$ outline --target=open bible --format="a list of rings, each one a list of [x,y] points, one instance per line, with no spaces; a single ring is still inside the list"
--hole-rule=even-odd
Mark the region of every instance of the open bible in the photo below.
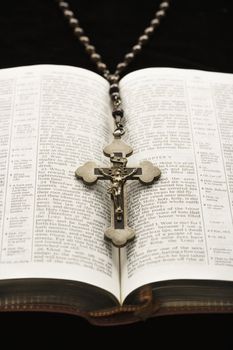
[[[159,181],[146,187],[137,182],[128,182],[127,191],[128,223],[136,231],[136,239],[125,248],[117,249],[104,239],[104,231],[110,222],[111,199],[107,191],[108,181],[99,182],[93,187],[88,187],[75,178],[75,169],[86,161],[93,160],[98,164],[108,166],[109,162],[103,154],[102,149],[112,138],[113,125],[107,81],[95,73],[75,67],[50,65],[34,65],[0,70],[0,297],[0,310],[5,311],[39,310],[71,313],[82,316],[96,324],[123,324],[158,315],[197,312],[233,312],[233,76],[229,74],[166,68],[148,68],[128,74],[120,82],[127,123],[127,131],[123,138],[135,150],[128,162],[133,165],[147,159],[160,167],[162,175]]]

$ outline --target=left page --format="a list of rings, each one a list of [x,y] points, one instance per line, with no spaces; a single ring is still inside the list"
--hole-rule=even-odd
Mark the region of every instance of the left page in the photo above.
[[[109,291],[119,299],[119,263],[118,250],[103,240],[104,230],[110,223],[110,198],[106,191],[106,182],[100,182],[91,188],[76,179],[74,174],[77,167],[90,160],[95,161],[99,164],[108,164],[108,159],[102,155],[102,149],[109,141],[111,125],[107,82],[96,74],[83,69],[65,66],[41,65],[0,70],[0,235],[0,279],[25,278],[45,278],[68,279],[89,283]]]

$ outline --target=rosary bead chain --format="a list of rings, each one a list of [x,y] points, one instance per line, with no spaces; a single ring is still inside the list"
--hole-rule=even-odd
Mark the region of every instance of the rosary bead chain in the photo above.
[[[91,60],[95,65],[100,74],[108,81],[110,85],[109,92],[113,106],[112,115],[115,121],[116,129],[113,134],[115,137],[120,137],[125,133],[122,121],[125,112],[120,107],[122,102],[121,99],[119,87],[119,81],[122,73],[134,59],[136,55],[142,51],[143,47],[149,40],[151,36],[159,26],[162,18],[165,17],[167,11],[170,5],[171,0],[163,1],[160,2],[159,7],[151,21],[149,26],[145,28],[144,32],[139,37],[137,41],[128,53],[126,53],[123,60],[117,64],[114,74],[110,72],[107,66],[103,61],[101,55],[96,52],[95,46],[91,44],[89,37],[85,34],[84,30],[80,25],[79,20],[76,18],[67,1],[59,0],[55,0],[62,11],[64,16],[67,20],[75,35],[84,47]]]

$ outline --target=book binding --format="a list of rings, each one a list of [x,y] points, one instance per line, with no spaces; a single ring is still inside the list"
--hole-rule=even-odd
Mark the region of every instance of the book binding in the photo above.
[[[220,302],[211,304],[207,302],[200,305],[185,305],[181,306],[177,305],[168,306],[164,305],[159,299],[155,300],[152,288],[149,284],[140,288],[137,297],[139,304],[118,306],[106,309],[89,311],[83,311],[74,306],[61,304],[41,303],[26,303],[28,302],[13,304],[2,304],[0,307],[0,312],[45,312],[69,314],[79,316],[84,318],[94,325],[105,326],[121,325],[133,323],[147,319],[151,317],[169,315],[184,314],[229,313],[233,313],[233,299],[226,303]]]

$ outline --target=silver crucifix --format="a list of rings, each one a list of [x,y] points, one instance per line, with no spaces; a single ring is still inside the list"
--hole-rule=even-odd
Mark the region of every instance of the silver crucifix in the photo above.
[[[154,166],[150,161],[144,161],[140,163],[139,167],[127,167],[127,157],[131,155],[133,152],[132,148],[125,143],[119,138],[114,138],[111,144],[105,147],[103,151],[105,155],[109,157],[112,164],[111,168],[97,167],[96,163],[91,161],[78,168],[75,173],[76,177],[83,180],[84,183],[88,185],[92,185],[98,181],[96,180],[110,180],[110,185],[108,188],[108,193],[111,194],[112,201],[111,222],[111,226],[105,230],[105,237],[110,240],[115,246],[120,247],[126,245],[126,243],[134,238],[135,234],[134,230],[127,225],[126,198],[126,190],[124,185],[127,180],[138,180],[143,184],[150,184],[159,179],[161,173],[158,167]]]

